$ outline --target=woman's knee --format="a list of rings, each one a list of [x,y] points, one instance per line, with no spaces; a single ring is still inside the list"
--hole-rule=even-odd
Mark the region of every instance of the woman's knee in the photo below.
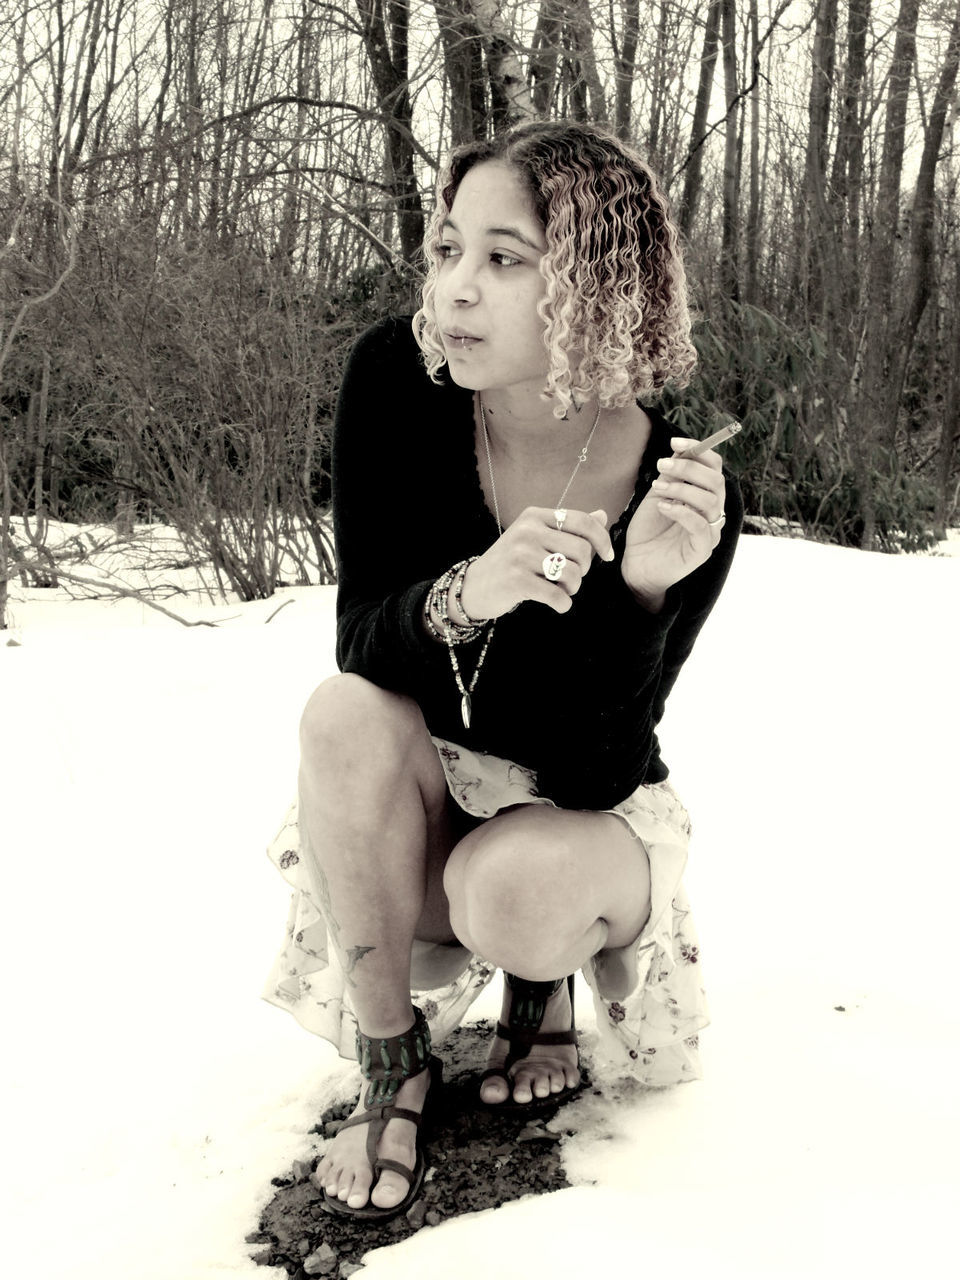
[[[315,690],[308,700],[300,721],[301,758],[308,763],[321,761],[353,768],[358,762],[371,763],[409,755],[412,740],[428,736],[419,707],[410,699],[383,689],[359,675],[342,673],[328,679]]]
[[[581,860],[561,824],[523,812],[492,821],[465,839],[448,861],[445,882],[453,928],[463,941],[488,959],[531,978],[556,976],[556,967],[597,920]]]

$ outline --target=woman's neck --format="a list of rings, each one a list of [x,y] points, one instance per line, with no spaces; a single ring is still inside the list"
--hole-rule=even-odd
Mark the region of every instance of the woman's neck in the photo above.
[[[492,448],[508,456],[520,457],[530,453],[542,461],[554,454],[566,456],[572,446],[582,445],[596,420],[598,404],[595,400],[576,408],[571,406],[565,419],[557,418],[541,393],[512,395],[495,391],[477,393],[478,415],[481,405]]]

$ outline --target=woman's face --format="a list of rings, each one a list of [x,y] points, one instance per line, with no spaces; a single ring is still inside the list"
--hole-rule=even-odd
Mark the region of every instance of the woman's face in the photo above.
[[[549,361],[543,340],[544,324],[536,311],[547,287],[538,267],[546,248],[544,233],[527,191],[514,170],[504,162],[490,161],[474,166],[462,180],[440,237],[441,262],[435,297],[435,310],[450,373],[457,385],[476,390],[513,387],[542,392]]]

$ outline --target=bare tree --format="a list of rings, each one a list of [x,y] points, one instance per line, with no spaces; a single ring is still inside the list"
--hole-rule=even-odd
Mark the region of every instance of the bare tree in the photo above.
[[[483,49],[479,27],[468,0],[433,0],[443,48],[450,116],[450,141],[455,146],[483,138],[486,132],[488,112],[484,87]]]
[[[43,306],[55,298],[76,266],[77,258],[76,227],[68,211],[59,209],[65,227],[64,244],[64,260],[55,276],[37,291],[31,293],[22,283],[34,275],[19,250],[19,234],[27,209],[21,206],[9,237],[0,253],[0,266],[8,277],[14,270],[22,284],[11,300],[3,297],[0,313],[0,404],[5,400],[4,371],[8,364],[15,342],[30,312]],[[12,474],[12,454],[21,442],[12,438],[4,420],[0,417],[0,630],[5,629],[10,578],[18,571],[21,555],[15,543],[12,524],[15,495]],[[39,411],[41,423],[46,421],[46,403],[49,387],[48,356],[44,366],[45,377],[41,385],[42,407]],[[42,463],[45,442],[38,452]],[[42,476],[38,493],[42,496]],[[43,516],[41,496],[40,521]]]
[[[948,110],[954,100],[960,53],[960,2],[955,8],[946,48],[924,133],[924,141],[911,213],[910,267],[906,298],[892,352],[893,372],[890,380],[891,398],[894,404],[900,404],[907,369],[920,323],[935,288],[935,187]]]
[[[738,300],[740,292],[739,251],[740,128],[741,104],[739,90],[736,44],[736,17],[735,0],[721,0],[721,40],[726,108],[725,141],[722,193],[723,222],[720,269],[722,291],[727,298]]]
[[[484,49],[491,104],[491,123],[495,129],[500,129],[527,119],[538,118],[526,82],[526,78],[514,39],[500,17],[496,0],[465,0],[473,15]]]
[[[699,79],[691,130],[688,157],[685,165],[684,184],[679,209],[679,220],[684,233],[689,236],[693,225],[702,184],[703,162],[703,147],[707,137],[706,128],[718,54],[721,6],[721,0],[710,0],[704,27]]]
[[[805,278],[798,282],[805,291],[809,312],[819,318],[824,308],[824,266],[827,202],[826,179],[828,164],[828,138],[836,59],[837,0],[817,0],[816,17],[808,108],[809,124],[804,179],[804,199],[800,202],[798,224],[798,265]]]
[[[613,45],[616,87],[615,108],[615,126],[619,137],[625,140],[631,138],[633,84],[636,72],[636,61],[640,20],[640,0],[621,0],[622,28],[619,43],[615,29],[611,26],[611,37]]]
[[[872,548],[876,542],[876,516],[871,475],[871,445],[878,440],[892,450],[895,440],[898,406],[889,402],[887,392],[892,333],[890,320],[895,262],[893,248],[901,236],[901,187],[905,142],[907,107],[915,56],[919,0],[901,0],[888,86],[882,154],[868,276],[861,365],[856,385],[854,455],[863,508],[863,547]]]

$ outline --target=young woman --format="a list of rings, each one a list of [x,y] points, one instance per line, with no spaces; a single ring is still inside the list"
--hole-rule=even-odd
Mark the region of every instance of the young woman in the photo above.
[[[654,178],[638,156],[600,129],[564,122],[532,124],[457,151],[441,181],[426,244],[429,270],[415,321],[383,322],[359,339],[345,371],[334,432],[334,529],[339,554],[338,661],[342,673],[317,689],[303,715],[299,798],[272,850],[295,891],[287,938],[266,995],[359,1062],[368,1083],[353,1115],[326,1149],[316,1174],[331,1210],[378,1219],[404,1211],[418,1193],[424,1166],[417,1126],[440,1081],[430,1044],[454,1027],[497,967],[505,972],[502,1014],[477,1093],[480,1105],[530,1110],[570,1098],[581,1082],[569,976],[582,969],[597,1006],[600,1049],[626,1072],[658,1085],[699,1075],[696,1034],[707,1022],[695,937],[681,880],[690,828],[659,755],[655,729],[669,691],[726,577],[741,521],[740,497],[713,450],[692,458],[649,403],[668,381],[682,386],[694,365],[678,237]],[[701,731],[716,734],[713,708]]]

